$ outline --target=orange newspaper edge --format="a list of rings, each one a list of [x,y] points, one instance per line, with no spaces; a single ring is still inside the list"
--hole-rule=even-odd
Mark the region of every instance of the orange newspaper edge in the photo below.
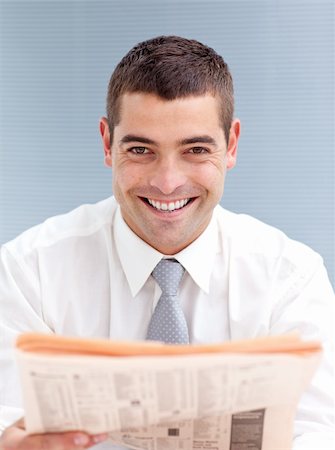
[[[134,356],[172,356],[198,354],[221,353],[289,353],[299,355],[303,355],[317,352],[321,350],[321,344],[317,341],[302,341],[297,333],[293,333],[277,336],[258,337],[253,339],[227,342],[215,344],[201,344],[193,345],[165,344],[157,342],[143,341],[134,342],[128,341],[120,341],[101,339],[91,339],[76,337],[71,337],[49,334],[29,333],[25,333],[18,336],[16,343],[16,348],[24,352],[50,354],[93,356],[115,356],[119,357]]]

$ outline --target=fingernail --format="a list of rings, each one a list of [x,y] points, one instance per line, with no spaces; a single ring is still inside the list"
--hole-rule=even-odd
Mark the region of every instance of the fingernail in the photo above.
[[[73,440],[74,444],[77,446],[83,446],[88,444],[89,442],[89,438],[88,436],[84,434],[79,434],[81,435],[76,435]]]
[[[98,443],[103,441],[107,439],[108,438],[108,434],[106,433],[102,433],[104,434],[99,434],[92,436],[93,441],[94,443]]]

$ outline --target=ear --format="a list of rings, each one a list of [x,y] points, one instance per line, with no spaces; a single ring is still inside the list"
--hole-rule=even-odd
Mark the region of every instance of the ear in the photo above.
[[[102,139],[104,151],[104,162],[106,166],[111,167],[112,167],[112,156],[110,138],[110,133],[108,124],[107,119],[106,117],[102,117],[100,120],[100,132]]]
[[[230,130],[226,156],[227,156],[227,169],[231,169],[235,166],[236,162],[237,155],[238,141],[239,140],[241,124],[239,119],[234,119],[231,126]]]

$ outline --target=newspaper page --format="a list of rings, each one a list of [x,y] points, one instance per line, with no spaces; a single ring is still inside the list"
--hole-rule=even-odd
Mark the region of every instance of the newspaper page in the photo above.
[[[93,434],[109,431],[112,442],[136,449],[159,449],[256,450],[291,449],[293,419],[296,406],[301,395],[307,386],[318,364],[319,352],[296,354],[226,354],[222,353],[186,355],[117,357],[31,353],[18,350],[19,369],[21,378],[27,430],[31,433],[83,430]]]

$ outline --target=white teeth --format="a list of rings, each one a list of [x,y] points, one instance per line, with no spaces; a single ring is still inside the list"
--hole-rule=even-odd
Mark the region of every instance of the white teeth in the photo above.
[[[162,211],[169,211],[171,212],[175,210],[179,209],[183,207],[188,203],[190,199],[185,199],[175,201],[177,202],[162,203],[164,202],[161,203],[158,201],[147,199],[150,205],[151,205],[155,208]]]

